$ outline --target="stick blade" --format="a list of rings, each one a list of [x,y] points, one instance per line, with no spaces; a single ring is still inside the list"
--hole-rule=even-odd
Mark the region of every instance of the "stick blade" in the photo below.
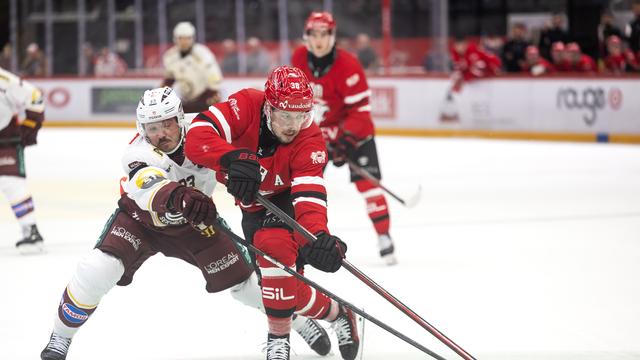
[[[421,198],[422,186],[418,184],[418,187],[414,194],[406,200],[405,199],[404,205],[409,208],[413,208],[417,205]]]

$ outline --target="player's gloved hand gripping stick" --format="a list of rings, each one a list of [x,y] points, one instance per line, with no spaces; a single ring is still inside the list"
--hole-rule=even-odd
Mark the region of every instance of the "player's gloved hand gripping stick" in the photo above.
[[[467,360],[475,360],[475,358],[463,349],[433,326],[375,282],[346,260],[342,258],[342,266],[392,304],[413,320],[424,328],[464,359]],[[277,206],[260,194],[257,194],[255,199],[267,209],[275,214],[288,225],[296,231],[303,235],[308,241],[313,242],[317,240],[316,237]]]

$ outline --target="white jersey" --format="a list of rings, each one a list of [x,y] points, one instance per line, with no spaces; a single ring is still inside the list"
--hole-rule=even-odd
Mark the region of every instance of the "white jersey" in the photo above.
[[[150,213],[155,226],[161,226],[172,225],[171,219],[162,218],[168,216],[155,213],[150,208],[152,202],[155,195],[162,187],[171,182],[178,182],[184,185],[196,188],[205,194],[211,196],[216,184],[215,171],[210,169],[193,164],[189,159],[185,158],[182,165],[177,164],[166,154],[151,145],[140,136],[137,136],[127,148],[122,158],[122,165],[127,177],[121,184],[128,197],[135,201],[139,208]],[[181,215],[175,221],[183,221]],[[130,175],[135,170],[134,175]]]
[[[194,43],[189,54],[183,57],[178,47],[174,46],[167,50],[163,56],[163,62],[165,69],[165,78],[176,79],[173,86],[183,101],[190,101],[195,99],[207,90],[218,90],[222,79],[222,73],[214,55],[206,46],[196,43]]]
[[[44,100],[41,91],[28,82],[5,70],[0,67],[0,130],[4,129],[10,124],[13,117],[19,115],[25,110],[41,113],[44,111]]]

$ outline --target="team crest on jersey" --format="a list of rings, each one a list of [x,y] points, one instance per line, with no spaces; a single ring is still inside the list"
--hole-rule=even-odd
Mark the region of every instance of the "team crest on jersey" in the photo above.
[[[358,73],[356,73],[346,79],[346,85],[350,87],[355,85],[356,84],[357,84],[360,79],[360,77]]]
[[[312,152],[311,155],[312,163],[315,164],[322,164],[326,163],[327,159],[326,152],[324,151],[315,151],[317,152]]]

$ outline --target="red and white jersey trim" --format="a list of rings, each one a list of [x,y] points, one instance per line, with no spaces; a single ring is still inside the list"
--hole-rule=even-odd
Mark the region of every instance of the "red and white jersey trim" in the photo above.
[[[326,208],[327,206],[327,202],[323,200],[317,198],[309,197],[298,197],[294,199],[292,203],[294,206],[301,202],[309,202],[314,203],[318,205],[320,205]]]
[[[371,91],[372,90],[368,89],[367,90],[350,96],[346,96],[344,99],[344,103],[347,104],[354,104],[366,98],[367,97],[371,96]]]
[[[322,177],[318,176],[304,176],[302,177],[296,177],[292,179],[292,183],[291,185],[292,187],[302,185],[319,185],[324,186],[325,184],[324,180]]]

